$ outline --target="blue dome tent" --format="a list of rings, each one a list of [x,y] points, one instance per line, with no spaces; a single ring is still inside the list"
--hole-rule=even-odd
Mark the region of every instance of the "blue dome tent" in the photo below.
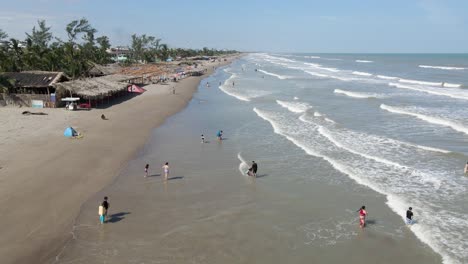
[[[76,136],[79,134],[71,127],[67,127],[64,132],[64,136],[66,137],[70,137],[68,138]]]

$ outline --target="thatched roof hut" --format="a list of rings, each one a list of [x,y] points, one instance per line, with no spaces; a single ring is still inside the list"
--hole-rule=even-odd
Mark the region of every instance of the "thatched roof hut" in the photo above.
[[[105,65],[102,65],[94,63],[92,63],[92,66],[86,75],[94,77],[110,75],[118,72],[122,69],[121,68],[118,64]]]
[[[15,82],[15,93],[35,93],[40,94],[45,93],[49,93],[54,91],[53,87],[57,83],[70,80],[63,72],[34,71],[24,71],[22,72],[8,72],[0,73],[0,75],[5,77],[8,79],[13,79]]]
[[[59,83],[55,85],[56,89],[63,95],[73,94],[85,99],[99,99],[110,96],[121,92],[127,89],[130,80],[136,78],[132,76],[118,75],[109,75],[100,77],[92,78],[81,79],[67,82]]]

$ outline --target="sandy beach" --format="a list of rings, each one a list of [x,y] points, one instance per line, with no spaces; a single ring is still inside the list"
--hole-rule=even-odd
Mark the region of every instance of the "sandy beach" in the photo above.
[[[143,94],[114,104],[108,108],[69,112],[62,109],[40,109],[49,115],[39,116],[23,116],[20,112],[32,109],[18,108],[0,108],[0,206],[3,216],[0,220],[0,226],[5,227],[0,238],[0,263],[43,263],[52,258],[71,237],[72,226],[82,204],[91,196],[110,183],[128,161],[147,140],[153,128],[161,124],[170,116],[184,108],[196,90],[202,77],[191,77],[166,85],[151,85],[143,87],[148,90]],[[84,135],[83,139],[68,139],[63,136],[63,131],[67,126],[71,126]],[[206,63],[207,74],[211,73],[214,67],[229,63],[235,58],[230,58],[224,62]],[[108,120],[101,120],[101,114],[105,114]],[[174,86],[176,93],[171,94]]]

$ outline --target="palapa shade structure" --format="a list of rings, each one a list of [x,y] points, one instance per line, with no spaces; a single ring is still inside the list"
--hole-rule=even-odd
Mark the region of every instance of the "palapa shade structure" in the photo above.
[[[101,99],[126,91],[130,80],[134,79],[136,78],[132,76],[118,75],[110,75],[101,77],[81,79],[67,82],[59,83],[55,84],[57,91],[60,91],[61,95],[76,95],[82,98],[87,99],[94,100]]]

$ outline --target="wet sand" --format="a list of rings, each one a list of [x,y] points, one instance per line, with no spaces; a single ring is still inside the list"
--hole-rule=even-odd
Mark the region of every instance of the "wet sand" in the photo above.
[[[190,77],[174,84],[145,86],[147,93],[117,103],[108,108],[88,111],[68,112],[61,109],[41,109],[42,112],[49,112],[48,116],[21,116],[21,112],[29,109],[0,109],[0,118],[2,126],[0,130],[1,147],[0,156],[0,206],[2,213],[0,224],[3,228],[0,238],[0,263],[44,263],[55,257],[65,243],[72,237],[70,233],[81,206],[91,196],[109,184],[147,140],[153,128],[163,123],[166,118],[183,109],[192,97],[202,77]],[[63,131],[69,124],[84,134],[84,139],[74,140],[63,138]],[[218,66],[218,62],[204,65],[210,74],[213,66]],[[99,117],[103,112],[109,120],[104,121]],[[175,84],[177,94],[172,94],[172,88]]]
[[[245,153],[248,158],[263,153],[259,166],[259,178],[255,179],[240,175],[237,153],[248,141],[239,140],[239,135],[233,132],[236,128],[256,121],[248,121],[248,116],[237,115],[239,103],[228,98],[212,87],[197,93],[189,106],[154,131],[150,140],[113,183],[91,198],[84,205],[74,227],[74,239],[70,240],[58,257],[58,263],[311,263],[440,263],[440,257],[422,243],[402,224],[398,233],[387,232],[385,226],[402,222],[385,204],[385,199],[382,195],[355,184],[350,179],[347,189],[327,183],[333,171],[315,171],[315,167],[328,166],[323,160],[311,157],[298,150],[294,157],[282,157],[281,147],[290,143],[280,138],[251,139],[264,143],[265,148],[256,153]],[[353,208],[365,201],[369,211],[369,227],[360,231],[356,212],[345,208]],[[98,224],[97,207],[105,194],[110,197],[109,222],[103,225]],[[171,164],[170,180],[166,182],[162,180],[160,167],[167,161]],[[282,158],[287,158],[294,169],[285,175],[277,161]],[[218,128],[225,130],[226,141],[218,142],[214,135]],[[143,168],[146,163],[150,164],[150,177],[144,178]],[[204,132],[209,143],[201,145],[199,135]]]

